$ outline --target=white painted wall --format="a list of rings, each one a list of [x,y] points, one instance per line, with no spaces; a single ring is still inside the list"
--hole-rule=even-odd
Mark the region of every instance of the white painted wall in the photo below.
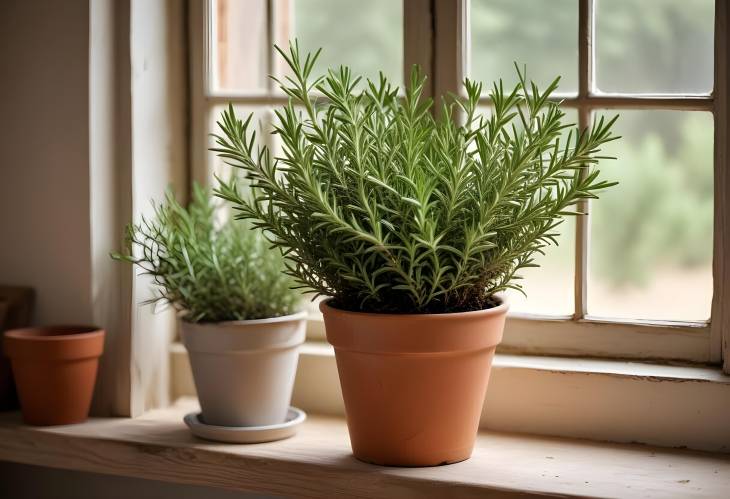
[[[87,0],[2,0],[0,8],[0,283],[33,286],[37,292],[35,319],[36,323],[87,323],[93,320],[91,290],[91,235],[89,219],[89,9]]]

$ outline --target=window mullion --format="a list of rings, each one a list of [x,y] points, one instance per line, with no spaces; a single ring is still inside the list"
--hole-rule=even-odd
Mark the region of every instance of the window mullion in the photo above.
[[[206,186],[210,180],[207,147],[209,128],[209,105],[205,100],[210,88],[209,82],[212,45],[211,36],[211,24],[212,10],[210,1],[197,0],[189,3],[189,15],[191,19],[188,34],[189,40],[188,44],[190,63],[189,73],[190,117],[190,140],[189,151],[191,180],[190,187],[194,181]]]
[[[268,75],[275,75],[275,57],[276,53],[273,46],[277,41],[275,33],[276,27],[275,0],[268,0],[266,10],[267,32],[267,45],[268,49],[267,54],[267,67]],[[268,94],[271,95],[274,91],[274,81],[270,78],[266,78],[266,89]]]
[[[714,127],[714,203],[713,298],[711,316],[711,347],[710,356],[713,361],[723,360],[724,371],[730,374],[730,287],[730,262],[728,258],[730,254],[730,213],[730,148],[728,144],[730,109],[730,78],[728,74],[728,50],[730,50],[730,36],[727,28],[730,23],[730,8],[725,0],[716,0],[715,7]]]
[[[579,27],[578,31],[579,67],[578,111],[579,125],[581,130],[590,126],[591,116],[591,110],[586,101],[593,87],[593,0],[579,0]],[[587,284],[589,237],[589,200],[581,200],[577,205],[577,210],[587,214],[576,219],[575,275],[574,316],[576,320],[583,319],[587,314]],[[585,169],[580,174],[585,175]]]
[[[468,30],[468,0],[434,0],[433,5],[434,18],[433,71],[433,95],[436,100],[450,93],[459,94],[462,82],[466,74],[466,62],[468,46],[467,34]],[[440,109],[437,100],[436,107],[437,114]]]
[[[403,16],[404,22],[403,35],[404,69],[403,73],[405,82],[409,81],[410,73],[413,65],[417,63],[428,79],[423,95],[426,99],[433,96],[434,73],[433,60],[434,49],[433,16],[433,3],[429,0],[403,0]]]
[[[571,95],[557,94],[549,97],[551,101],[560,102],[562,106],[574,108],[588,107],[592,109],[649,109],[695,111],[712,111],[714,107],[713,95],[679,95],[675,96],[653,95],[635,95],[613,94],[590,95],[586,97],[580,97],[575,94]],[[492,104],[490,97],[482,97],[479,101],[481,105],[488,106]]]

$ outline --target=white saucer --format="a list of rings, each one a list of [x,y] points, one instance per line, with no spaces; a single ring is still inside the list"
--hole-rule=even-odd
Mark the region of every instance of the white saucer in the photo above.
[[[221,442],[246,444],[267,442],[284,439],[290,437],[296,433],[298,426],[306,420],[306,414],[298,408],[290,407],[284,423],[271,425],[244,427],[234,427],[211,425],[202,422],[201,413],[194,412],[186,415],[184,421],[194,435],[204,439]]]

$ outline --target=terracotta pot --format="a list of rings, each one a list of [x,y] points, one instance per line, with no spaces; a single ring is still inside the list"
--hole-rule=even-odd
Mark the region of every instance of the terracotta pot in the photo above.
[[[104,331],[96,327],[76,326],[57,326],[53,327],[18,329],[6,331],[4,340],[5,354],[10,358],[14,377],[16,381],[24,422],[34,425],[55,425],[79,423],[87,419],[93,393],[99,358],[103,351]]]
[[[470,458],[473,449],[495,349],[501,339],[508,305],[504,301],[498,306],[487,310],[463,313],[407,315],[375,314],[344,311],[331,307],[328,300],[319,305],[324,317],[327,339],[334,347],[353,453],[359,460],[382,465],[409,466],[432,466],[457,462]]]
[[[306,312],[286,316],[256,320],[198,324],[183,322],[181,330],[183,341],[189,354],[193,376],[202,412],[202,418],[205,424],[223,426],[260,426],[284,423],[290,403],[297,368],[299,348],[305,339]]]

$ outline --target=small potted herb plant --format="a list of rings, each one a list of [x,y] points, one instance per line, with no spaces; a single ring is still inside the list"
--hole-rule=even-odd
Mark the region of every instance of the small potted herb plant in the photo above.
[[[191,204],[185,209],[169,191],[163,203],[155,206],[154,218],[126,228],[127,253],[111,255],[116,259],[135,264],[153,278],[158,294],[152,302],[163,302],[174,307],[180,314],[182,339],[189,353],[204,424],[228,427],[255,427],[283,424],[287,418],[298,358],[298,348],[305,339],[305,312],[299,312],[300,293],[292,289],[293,280],[283,273],[284,261],[280,251],[272,250],[260,231],[231,220],[217,224],[214,204],[207,190],[195,185]]]
[[[612,139],[610,122],[599,118],[590,129],[565,133],[564,112],[550,98],[559,80],[540,92],[518,69],[519,83],[507,92],[499,81],[489,94],[493,109],[488,118],[477,113],[483,86],[466,79],[464,98],[453,96],[441,101],[436,119],[431,100],[421,98],[425,80],[414,67],[404,96],[381,75],[380,80],[363,82],[344,66],[318,79],[310,78],[318,54],[300,57],[296,42],[287,53],[279,49],[292,71],[281,85],[290,102],[276,112],[279,122],[274,131],[283,141],[282,157],[272,157],[266,147],[257,147],[250,120],[239,120],[231,107],[223,113],[215,151],[245,172],[256,195],[244,197],[234,183],[224,183],[217,194],[233,203],[239,217],[263,228],[288,259],[287,271],[297,282],[331,298],[321,303],[328,341],[334,346],[353,452],[361,460],[385,465],[420,466],[444,464],[468,459],[473,447],[495,348],[500,341],[508,306],[500,292],[519,287],[519,271],[536,266],[534,257],[554,242],[563,216],[576,214],[573,205],[612,184],[599,180],[595,165],[601,145]]]

